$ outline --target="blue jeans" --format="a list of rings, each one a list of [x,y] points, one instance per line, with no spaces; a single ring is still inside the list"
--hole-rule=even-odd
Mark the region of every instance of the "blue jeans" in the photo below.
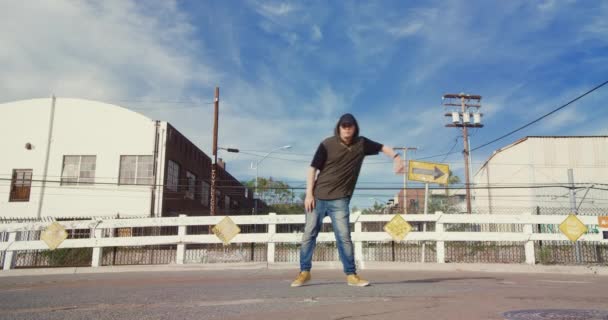
[[[312,266],[312,258],[316,243],[316,239],[322,225],[323,218],[328,215],[331,219],[335,236],[340,259],[343,265],[343,270],[347,275],[356,273],[356,269],[353,248],[353,244],[351,240],[349,219],[350,213],[349,209],[350,197],[333,200],[325,200],[315,199],[315,209],[311,212],[306,213],[305,226],[300,253],[300,271],[310,271]]]

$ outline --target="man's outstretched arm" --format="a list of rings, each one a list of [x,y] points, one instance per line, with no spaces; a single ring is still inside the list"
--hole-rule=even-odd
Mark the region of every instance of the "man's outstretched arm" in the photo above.
[[[401,158],[398,153],[396,153],[394,149],[388,146],[384,145],[383,144],[381,151],[386,155],[392,159],[393,159],[393,168],[395,173],[399,173],[403,170],[404,166],[403,160]]]

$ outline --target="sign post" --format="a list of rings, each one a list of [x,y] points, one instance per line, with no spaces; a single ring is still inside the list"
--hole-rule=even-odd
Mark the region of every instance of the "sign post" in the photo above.
[[[429,182],[430,183],[442,184],[447,185],[449,176],[449,166],[445,164],[427,162],[415,161],[409,161],[408,176],[408,180],[420,181],[425,183],[424,208],[424,215],[428,215]],[[423,241],[422,250],[421,262],[425,262],[425,244]],[[426,232],[426,222],[423,222],[423,231]]]

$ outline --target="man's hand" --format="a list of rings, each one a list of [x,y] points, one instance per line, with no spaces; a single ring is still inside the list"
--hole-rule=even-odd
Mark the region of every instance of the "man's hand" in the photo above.
[[[305,200],[305,206],[306,212],[312,212],[312,211],[315,207],[315,200],[313,195],[308,195],[307,193]]]
[[[402,173],[404,169],[404,163],[400,156],[398,156],[394,158],[393,163],[394,172],[397,173]]]

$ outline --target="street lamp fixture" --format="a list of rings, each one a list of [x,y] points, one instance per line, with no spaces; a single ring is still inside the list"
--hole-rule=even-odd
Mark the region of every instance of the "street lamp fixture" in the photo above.
[[[239,149],[233,148],[229,148],[219,147],[218,149],[224,150],[228,152],[234,153],[238,153],[239,151]]]

